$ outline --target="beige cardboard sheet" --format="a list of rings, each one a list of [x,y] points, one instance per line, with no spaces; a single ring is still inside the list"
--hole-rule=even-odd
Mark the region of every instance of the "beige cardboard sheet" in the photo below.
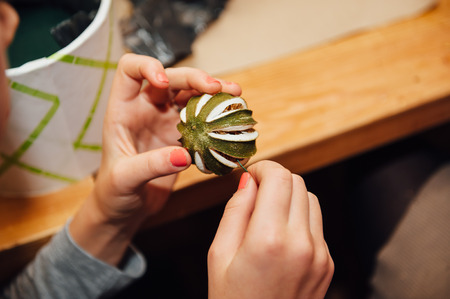
[[[358,32],[420,15],[437,4],[439,0],[230,0],[219,19],[197,38],[193,46],[193,54],[181,62],[176,66],[191,66],[199,68],[215,75],[249,67],[285,55],[325,43]]]

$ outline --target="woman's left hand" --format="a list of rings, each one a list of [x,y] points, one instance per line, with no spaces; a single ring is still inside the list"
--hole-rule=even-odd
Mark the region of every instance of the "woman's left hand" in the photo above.
[[[187,151],[179,145],[177,140],[181,137],[176,127],[179,120],[178,106],[184,106],[191,96],[207,93],[213,94],[222,91],[238,96],[242,93],[239,85],[213,78],[203,71],[191,68],[164,68],[158,60],[145,56],[126,54],[120,61],[113,83],[103,127],[103,153],[101,165],[96,180],[93,192],[71,224],[71,232],[75,238],[88,229],[85,225],[79,225],[80,229],[76,229],[80,212],[84,217],[84,223],[105,224],[114,231],[120,230],[123,238],[129,239],[148,215],[158,212],[166,202],[176,178],[176,174],[190,166],[191,159]],[[89,239],[84,236],[86,246]]]

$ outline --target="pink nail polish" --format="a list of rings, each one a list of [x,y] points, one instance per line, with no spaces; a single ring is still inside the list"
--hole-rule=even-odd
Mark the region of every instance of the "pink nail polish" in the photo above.
[[[158,73],[156,76],[157,80],[159,80],[161,82],[165,83],[169,83],[168,77],[167,77],[165,73],[161,72],[163,73]]]
[[[170,162],[171,162],[173,166],[179,167],[183,167],[187,165],[187,160],[186,156],[185,151],[184,149],[174,149],[170,154]]]
[[[246,187],[250,177],[250,173],[246,172],[244,172],[241,176],[240,181],[238,186],[238,190],[244,189]]]

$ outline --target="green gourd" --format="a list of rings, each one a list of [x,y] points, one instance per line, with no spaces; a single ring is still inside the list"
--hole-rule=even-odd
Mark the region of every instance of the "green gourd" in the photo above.
[[[199,170],[205,173],[213,173],[219,175],[224,175],[229,173],[234,169],[240,167],[248,162],[249,158],[256,153],[256,140],[258,133],[253,127],[257,123],[252,117],[252,111],[248,109],[245,100],[227,93],[220,93],[213,95],[205,94],[201,96],[192,97],[187,104],[187,106],[181,110],[180,115],[181,122],[176,126],[182,136],[180,141],[183,147],[187,148],[192,159]]]

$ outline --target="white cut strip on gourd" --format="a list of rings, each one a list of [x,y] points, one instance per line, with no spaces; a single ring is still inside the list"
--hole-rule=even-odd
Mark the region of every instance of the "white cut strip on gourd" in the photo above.
[[[217,160],[221,163],[231,168],[237,168],[239,165],[227,159],[215,151],[211,149],[209,149],[210,152],[214,157]]]
[[[247,109],[247,107],[246,103],[243,99],[239,97],[236,97],[222,102],[215,107],[209,114],[206,119],[206,122],[211,122],[215,120],[223,117],[229,114],[242,109]],[[241,104],[244,108],[222,112],[229,106],[234,104]]]
[[[205,94],[204,95],[203,94],[197,104],[195,114],[195,116],[196,118],[199,114],[201,110],[204,106],[213,96],[214,95]]]
[[[249,132],[243,131],[238,134],[223,134],[212,132],[208,133],[209,136],[216,139],[228,141],[241,142],[245,142],[255,140],[258,136],[258,132],[256,131]]]
[[[204,173],[212,173],[206,167],[199,153],[196,151],[194,155],[194,157],[195,163],[199,170],[203,172]]]
[[[186,123],[187,119],[186,112],[186,107],[182,109],[180,113],[180,118],[183,123]]]

